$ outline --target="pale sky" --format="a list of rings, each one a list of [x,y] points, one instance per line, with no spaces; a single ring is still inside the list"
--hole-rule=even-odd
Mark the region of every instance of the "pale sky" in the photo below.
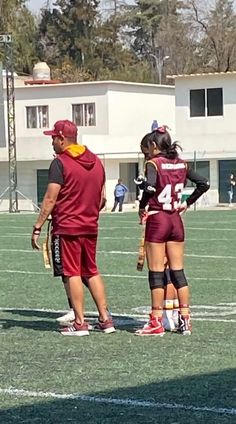
[[[36,12],[39,11],[42,6],[44,6],[47,0],[27,0],[27,5],[32,12]],[[52,6],[55,1],[56,0],[50,0],[50,5]],[[234,0],[234,6],[236,9],[236,0]]]
[[[35,12],[39,11],[40,8],[45,5],[46,1],[47,0],[27,0],[27,3],[26,4],[31,11]],[[51,6],[53,2],[54,1],[51,1]]]

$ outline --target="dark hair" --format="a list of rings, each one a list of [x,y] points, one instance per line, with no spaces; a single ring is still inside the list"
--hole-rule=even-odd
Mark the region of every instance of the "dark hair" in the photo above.
[[[182,150],[178,143],[176,142],[172,142],[171,137],[168,131],[162,127],[162,131],[158,130],[158,129],[153,131],[153,132],[146,134],[143,138],[141,142],[141,147],[147,148],[149,149],[154,142],[156,146],[166,158],[170,159],[174,159],[178,157],[178,149]]]

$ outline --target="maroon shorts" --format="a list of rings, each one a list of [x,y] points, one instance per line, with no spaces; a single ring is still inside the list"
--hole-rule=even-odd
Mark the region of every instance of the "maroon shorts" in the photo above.
[[[164,211],[159,211],[157,214],[149,215],[146,222],[145,241],[156,243],[164,243],[170,241],[176,241],[180,242],[184,241],[185,236],[184,232],[184,228],[182,220],[178,212],[172,212],[172,213]]]
[[[96,255],[97,235],[76,236],[60,235],[53,235],[51,245],[54,272],[54,276],[78,276],[91,277],[99,274],[96,263]]]

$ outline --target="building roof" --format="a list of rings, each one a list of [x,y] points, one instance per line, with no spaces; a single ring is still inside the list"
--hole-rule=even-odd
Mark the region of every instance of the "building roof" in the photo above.
[[[134,86],[145,87],[152,87],[156,89],[158,88],[163,89],[163,88],[167,89],[171,89],[174,90],[174,85],[164,85],[145,83],[134,82],[122,81],[114,80],[94,81],[72,82],[65,83],[61,82],[56,84],[54,83],[50,84],[48,81],[47,84],[38,84],[36,79],[34,84],[33,82],[34,80],[27,79],[27,85],[25,85],[24,81],[17,78],[15,78],[15,80],[17,88],[21,88],[23,87],[27,89],[29,89],[33,87],[35,88],[39,88],[39,89],[46,86],[48,87],[53,86],[83,86],[88,85],[92,86],[99,85],[106,85],[110,84],[115,85],[131,86],[136,87]]]
[[[231,75],[235,75],[236,73],[236,71],[230,71],[226,72],[217,72],[201,73],[183,74],[171,75],[167,75],[167,78],[171,79],[182,78],[192,77],[203,76],[210,76],[225,75],[223,76]]]

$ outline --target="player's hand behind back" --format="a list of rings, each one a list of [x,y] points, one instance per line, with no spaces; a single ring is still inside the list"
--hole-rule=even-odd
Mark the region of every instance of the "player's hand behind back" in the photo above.
[[[183,201],[178,209],[179,214],[182,215],[186,212],[188,206],[186,201],[184,201],[184,203]]]

